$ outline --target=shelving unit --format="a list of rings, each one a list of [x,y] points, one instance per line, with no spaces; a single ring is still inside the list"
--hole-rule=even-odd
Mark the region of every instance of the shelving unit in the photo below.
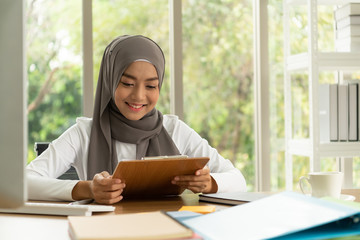
[[[321,161],[320,157],[349,157],[360,156],[360,142],[338,142],[320,143],[318,95],[319,81],[319,73],[322,71],[337,71],[340,73],[343,71],[360,71],[360,53],[344,52],[320,52],[318,49],[318,5],[344,5],[350,2],[355,3],[360,3],[360,0],[288,0],[284,2],[284,51],[285,55],[284,78],[285,110],[285,157],[286,179],[286,190],[293,190],[293,162],[292,158],[294,155],[310,157],[310,171],[320,171]],[[300,72],[305,70],[308,74],[309,90],[309,138],[305,139],[293,139],[292,132],[292,107],[291,84],[291,75],[295,72]],[[290,55],[290,42],[289,9],[298,5],[306,5],[307,9],[308,25],[308,43],[307,52],[294,55]],[[345,178],[352,177],[352,167],[347,169],[341,169],[344,173]],[[344,164],[341,166],[349,166]],[[343,80],[339,79],[340,83]],[[349,182],[349,179],[345,180]]]

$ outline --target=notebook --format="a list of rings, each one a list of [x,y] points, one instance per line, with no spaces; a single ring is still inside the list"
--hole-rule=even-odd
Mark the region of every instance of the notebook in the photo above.
[[[72,240],[102,240],[115,239],[119,240],[124,239],[180,239],[189,238],[193,236],[193,231],[178,222],[161,211],[155,211],[156,212],[122,214],[116,215],[101,215],[89,217],[84,217],[74,216],[68,217],[69,227],[69,234]]]
[[[226,192],[224,193],[204,194],[200,194],[199,197],[199,201],[200,201],[225,204],[234,205],[242,204],[248,202],[254,201],[265,197],[270,196],[271,195],[267,193],[255,192]]]

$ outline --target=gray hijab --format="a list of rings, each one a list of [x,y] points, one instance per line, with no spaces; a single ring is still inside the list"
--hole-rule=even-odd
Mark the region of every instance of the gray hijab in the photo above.
[[[123,73],[130,64],[140,59],[151,62],[155,67],[159,78],[159,90],[163,82],[165,63],[164,55],[161,49],[155,42],[148,38],[140,35],[132,36],[119,36],[115,39],[106,47],[101,64],[96,93],[92,125],[90,137],[88,161],[87,174],[87,180],[92,179],[95,174],[103,171],[107,171],[112,174],[118,162],[115,145],[115,140],[122,142],[136,144],[136,159],[146,156],[171,155],[178,155],[179,151],[163,126],[163,115],[155,108],[147,114],[142,119],[135,121],[129,120],[122,115],[114,103],[114,94]]]

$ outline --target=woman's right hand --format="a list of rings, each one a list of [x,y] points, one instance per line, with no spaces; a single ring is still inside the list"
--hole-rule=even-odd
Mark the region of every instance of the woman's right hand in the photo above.
[[[121,195],[125,187],[125,183],[122,183],[120,179],[113,179],[111,175],[106,171],[103,171],[103,172],[96,174],[90,184],[90,189],[92,197],[97,203],[104,204],[113,204],[118,202],[122,200],[123,196]]]

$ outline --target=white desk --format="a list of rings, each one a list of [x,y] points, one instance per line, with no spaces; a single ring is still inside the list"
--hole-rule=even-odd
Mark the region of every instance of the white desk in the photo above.
[[[12,214],[0,214],[0,239],[5,240],[36,240],[40,240],[44,239],[51,240],[66,240],[70,239],[68,232],[68,224],[67,217],[49,216],[32,215]]]
[[[14,214],[10,214],[0,213],[0,240],[55,240],[69,240],[70,238],[68,234],[68,222],[66,216],[44,216],[36,215]],[[169,197],[156,199],[130,200],[124,200],[114,205],[116,208],[115,212],[109,213],[96,213],[93,215],[104,214],[118,214],[140,212],[147,212],[160,210],[169,211],[176,211],[181,207],[185,205],[212,205],[217,207],[217,209],[221,209],[230,207],[226,205],[214,204],[199,202],[197,194],[184,194],[178,197]]]

